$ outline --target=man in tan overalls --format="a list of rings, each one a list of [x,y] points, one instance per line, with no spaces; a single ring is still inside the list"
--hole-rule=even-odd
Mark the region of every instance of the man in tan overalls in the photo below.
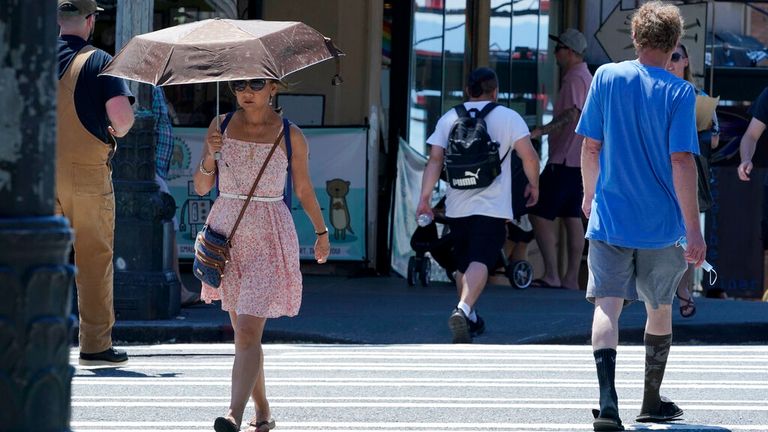
[[[94,0],[58,0],[58,19],[60,34],[58,45],[59,59],[59,78],[57,111],[56,212],[68,218],[75,232],[75,261],[78,271],[76,277],[80,318],[79,335],[81,365],[121,365],[128,361],[127,353],[112,348],[111,332],[114,322],[113,289],[113,250],[115,207],[110,161],[115,150],[115,137],[123,137],[130,129],[135,118],[131,106],[133,97],[124,80],[112,77],[97,77],[99,73],[111,59],[110,55],[89,45],[99,8]]]

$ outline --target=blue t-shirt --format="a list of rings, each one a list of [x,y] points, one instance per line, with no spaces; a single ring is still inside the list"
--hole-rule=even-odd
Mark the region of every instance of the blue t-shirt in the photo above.
[[[114,96],[128,96],[132,105],[134,98],[128,87],[127,83],[124,79],[110,76],[97,76],[113,57],[98,48],[89,58],[84,65],[76,83],[74,96],[77,115],[83,125],[91,134],[105,142],[109,141],[109,134],[107,128],[110,124],[106,111],[105,103]],[[71,35],[63,35],[58,38],[58,76],[60,80],[76,54],[88,43],[80,37]]]
[[[685,234],[684,223],[674,188],[670,155],[675,152],[699,153],[695,117],[695,89],[691,84],[674,76],[662,68],[646,66],[636,60],[603,65],[596,72],[575,133],[603,142],[599,158],[600,168],[586,237],[622,247],[648,249],[668,247]]]

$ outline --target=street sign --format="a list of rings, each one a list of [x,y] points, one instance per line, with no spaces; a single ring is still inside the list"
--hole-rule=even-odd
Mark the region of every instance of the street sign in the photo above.
[[[621,9],[621,3],[618,3],[598,29],[594,36],[611,61],[618,62],[637,58],[631,38],[631,19],[636,9]],[[701,87],[704,74],[705,45],[707,25],[707,2],[688,4],[678,6],[684,19],[685,25],[685,33],[681,41],[686,47],[690,57],[690,65],[692,73],[697,80],[697,85]]]

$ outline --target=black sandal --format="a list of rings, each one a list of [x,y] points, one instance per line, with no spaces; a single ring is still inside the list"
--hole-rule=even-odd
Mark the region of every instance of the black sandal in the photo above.
[[[225,417],[217,417],[214,422],[214,430],[217,432],[239,432],[240,428],[231,420]]]
[[[276,424],[274,419],[258,421],[254,419],[249,424],[249,426],[255,427],[257,432],[266,432],[275,428]]]
[[[596,409],[592,409],[592,413],[594,417],[593,424],[593,430],[597,432],[606,432],[621,431],[625,430],[622,424],[620,419],[616,419],[604,417],[600,417],[600,411]]]
[[[689,292],[689,298],[685,298],[676,293],[676,297],[679,299],[680,305],[679,309],[680,315],[684,318],[690,318],[696,314],[696,305],[692,297]]]

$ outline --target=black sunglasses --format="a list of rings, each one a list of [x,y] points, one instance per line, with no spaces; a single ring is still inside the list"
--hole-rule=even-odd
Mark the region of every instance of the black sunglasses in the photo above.
[[[562,49],[569,49],[568,47],[562,44],[557,44],[555,47],[555,52],[556,52]]]
[[[232,90],[236,92],[240,92],[245,91],[246,87],[250,87],[251,90],[256,91],[260,91],[265,87],[266,83],[266,79],[255,79],[251,80],[240,80],[230,81],[229,85]]]
[[[682,54],[677,52],[676,52],[672,54],[671,58],[671,62],[675,63],[679,62],[682,58],[684,58]]]

